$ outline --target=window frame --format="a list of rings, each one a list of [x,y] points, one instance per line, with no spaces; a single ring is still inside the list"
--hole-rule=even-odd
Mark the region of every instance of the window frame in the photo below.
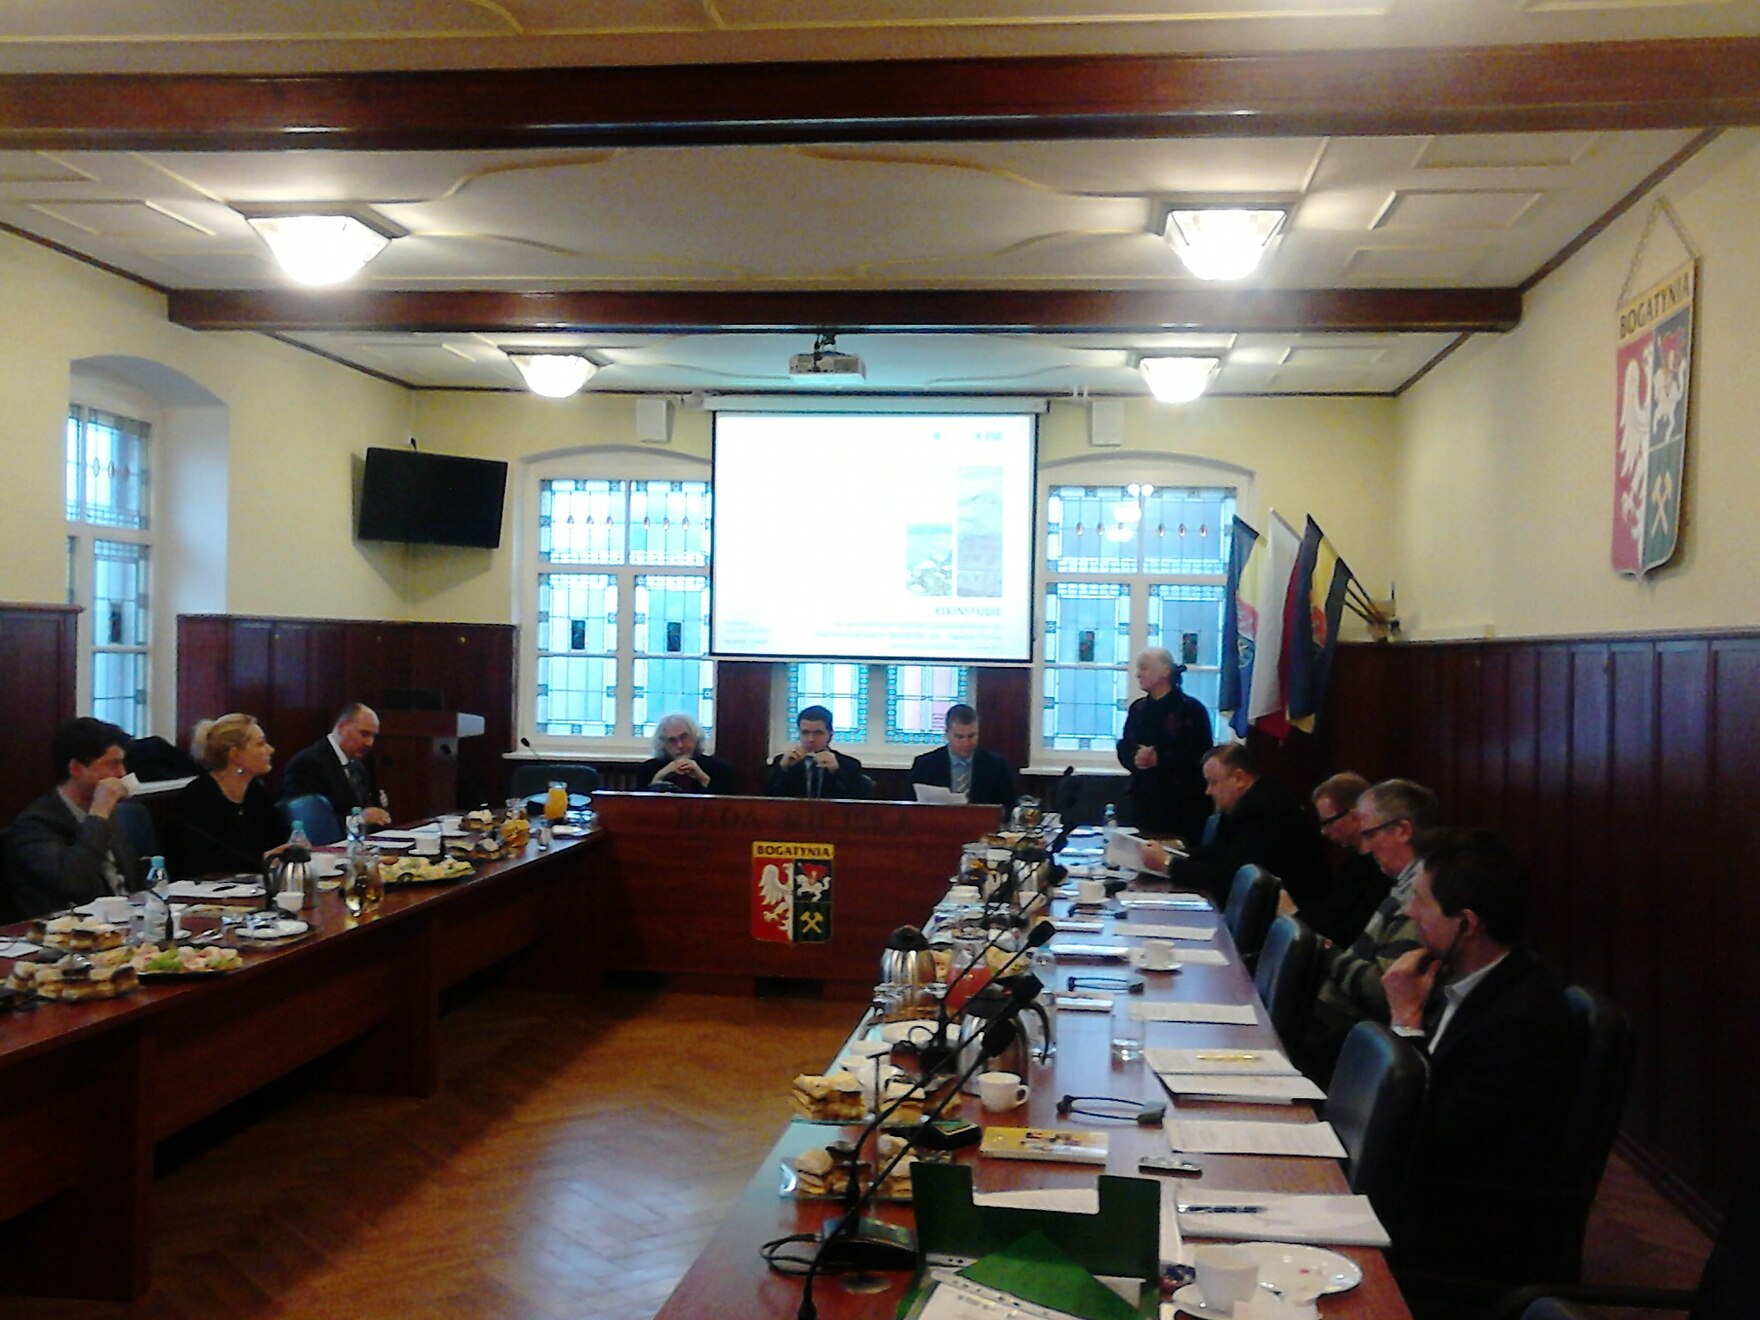
[[[1128,486],[1133,483],[1169,487],[1231,490],[1236,514],[1250,504],[1254,474],[1251,470],[1225,461],[1182,455],[1128,452],[1098,456],[1085,454],[1040,463],[1034,569],[1036,651],[1030,694],[1027,774],[1053,774],[1072,764],[1079,772],[1123,772],[1111,747],[1077,750],[1045,746],[1043,716],[1047,673],[1058,666],[1045,645],[1045,598],[1055,582],[1116,582],[1128,585],[1129,637],[1123,666],[1095,666],[1115,672],[1121,667],[1126,675],[1125,703],[1137,696],[1130,675],[1132,658],[1148,645],[1150,590],[1160,584],[1183,583],[1226,586],[1226,570],[1216,574],[1171,574],[1139,571],[1119,572],[1094,571],[1053,573],[1046,554],[1049,498],[1054,486]],[[1210,709],[1214,725],[1221,727],[1216,709]],[[1123,709],[1117,717],[1122,728]]]
[[[141,679],[135,703],[137,729],[115,720],[135,737],[153,733],[158,666],[154,663],[166,622],[160,615],[156,575],[161,571],[158,540],[161,527],[159,453],[164,433],[163,413],[148,394],[83,373],[74,375],[58,441],[63,474],[59,495],[66,538],[68,603],[79,608],[83,623],[77,628],[76,709],[95,711],[96,671],[101,656],[116,654],[139,656]],[[69,430],[77,423],[84,430],[92,413],[102,413],[140,426],[145,498],[142,505],[145,527],[129,527],[89,520],[82,483],[79,514],[68,512],[66,494],[66,461]],[[142,617],[143,640],[137,644],[99,642],[96,591],[97,544],[101,541],[133,546],[143,551],[141,575],[145,585],[136,602]]]
[[[708,458],[629,445],[588,445],[524,460],[516,494],[516,620],[519,624],[517,696],[520,728],[526,731],[531,751],[542,757],[569,759],[638,760],[654,755],[650,738],[634,733],[635,581],[637,577],[708,576],[709,566],[663,565],[625,561],[619,564],[550,564],[539,555],[539,520],[541,482],[560,478],[599,479],[628,482],[685,480],[711,482],[712,468]],[[620,731],[606,736],[547,734],[538,730],[536,689],[540,641],[538,622],[538,585],[544,573],[610,574],[617,583],[618,605],[614,726]],[[714,685],[715,659],[706,655]]]
[[[795,708],[790,699],[791,675],[797,665],[807,663],[860,665],[867,670],[867,735],[861,742],[844,737],[844,731],[834,729],[832,746],[875,768],[907,768],[918,755],[942,745],[944,740],[938,731],[932,741],[889,740],[886,713],[890,695],[890,669],[905,665],[963,670],[963,694],[955,700],[975,705],[978,665],[895,661],[811,660],[775,662],[772,667],[771,706],[771,758],[792,746],[798,737]]]

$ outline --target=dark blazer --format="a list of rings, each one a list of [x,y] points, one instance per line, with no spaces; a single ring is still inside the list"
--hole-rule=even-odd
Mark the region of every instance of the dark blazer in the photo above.
[[[970,803],[1009,806],[1015,797],[1012,773],[1007,763],[1000,755],[980,746],[974,751],[971,784],[968,799]],[[909,783],[949,788],[951,781],[951,757],[949,749],[944,745],[915,758],[909,773]]]
[[[1201,760],[1212,744],[1212,724],[1205,706],[1176,685],[1163,698],[1139,697],[1130,705],[1116,749],[1118,761],[1129,773],[1129,788],[1125,808],[1130,823],[1150,835],[1175,834],[1189,844],[1198,837],[1210,812]],[[1158,763],[1150,769],[1138,769],[1134,762],[1138,748],[1154,747]]]
[[[838,771],[823,778],[819,797],[824,798],[865,799],[868,795],[868,787],[861,761],[830,748],[838,763]],[[801,798],[807,797],[805,758],[788,767],[783,766],[782,757],[778,756],[770,763],[765,790],[767,796]]]
[[[112,893],[103,865],[106,857],[113,859],[128,891],[142,886],[141,869],[118,814],[131,807],[121,802],[108,820],[89,816],[78,822],[58,791],[50,791],[27,806],[5,832],[7,896],[4,906],[13,920],[35,917]]]
[[[672,780],[674,791],[701,794],[731,794],[736,792],[736,772],[730,762],[706,753],[697,753],[692,758],[709,778],[709,783],[705,788],[689,777],[676,777]],[[637,772],[637,790],[649,790],[658,787],[653,782],[655,775],[675,758],[663,754],[644,762]]]
[[[174,877],[183,878],[223,872],[257,872],[263,868],[263,854],[287,841],[291,830],[259,779],[251,781],[241,802],[234,805],[224,794],[211,775],[203,773],[180,791],[172,807],[170,865]]]
[[[1318,900],[1301,905],[1299,914],[1316,932],[1340,946],[1348,946],[1362,933],[1370,918],[1391,890],[1393,882],[1370,854],[1353,852],[1347,855]]]
[[[349,777],[327,736],[298,753],[286,764],[279,793],[282,800],[311,795],[323,796],[330,801],[340,827],[355,807],[380,806],[381,802],[374,764],[370,758],[360,761],[365,773],[367,794],[364,800],[357,800]]]
[[[1560,1141],[1580,1068],[1582,1037],[1565,1004],[1560,984],[1529,949],[1518,944],[1465,998],[1434,1049],[1427,1048],[1430,1082],[1411,1161],[1408,1185],[1393,1232],[1396,1263],[1403,1267],[1517,1282],[1556,1275],[1557,1263],[1545,1258],[1557,1235],[1552,1229]]]
[[[1328,885],[1318,826],[1296,794],[1280,780],[1261,775],[1228,812],[1221,813],[1213,839],[1195,849],[1189,859],[1175,861],[1169,875],[1175,883],[1204,890],[1223,903],[1236,872],[1248,863],[1260,866],[1277,877],[1301,909],[1321,900]]]

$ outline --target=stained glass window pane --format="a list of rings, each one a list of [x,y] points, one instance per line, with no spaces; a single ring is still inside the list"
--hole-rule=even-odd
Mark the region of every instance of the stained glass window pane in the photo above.
[[[1192,575],[1226,575],[1228,535],[1232,522],[1234,502],[1232,492],[1224,489],[1168,488],[1150,488],[1142,497],[1143,569],[1150,573]]]
[[[1138,565],[1137,523],[1141,516],[1140,501],[1123,486],[1056,486],[1049,491],[1046,516],[1046,546],[1048,567],[1056,573],[1134,572]]]
[[[887,667],[887,700],[886,741],[894,743],[939,745],[944,739],[945,713],[950,705],[970,702],[970,669],[959,666],[892,665]]]
[[[708,732],[713,726],[713,664],[704,657],[708,632],[709,578],[699,575],[667,574],[638,574],[634,579],[632,607],[635,657],[633,668],[633,715],[636,734],[651,734],[659,717],[677,711],[689,712]]]
[[[629,562],[636,564],[700,567],[709,563],[710,505],[709,483],[702,481],[653,481],[631,482],[629,494]]]
[[[131,735],[139,736],[149,732],[146,693],[147,655],[139,651],[100,651],[93,655],[93,684],[92,713],[95,718],[116,724]]]
[[[1045,748],[1073,750],[1110,750],[1114,747],[1127,706],[1127,674],[1123,669],[1100,667],[1050,667],[1045,670],[1041,733]]]
[[[790,665],[788,671],[788,722],[791,729],[802,707],[816,704],[827,707],[833,714],[834,739],[853,744],[865,742],[868,736],[868,667],[862,664],[808,662]]]
[[[94,576],[92,622],[94,646],[147,647],[149,614],[147,588],[148,548],[142,545],[98,539],[94,544]]]
[[[712,735],[714,720],[714,665],[710,660],[690,658],[638,657],[633,661],[633,711],[636,734],[650,736],[659,718],[677,712],[684,712],[696,719],[708,735]]]
[[[626,561],[626,483],[617,480],[572,478],[541,481],[539,493],[539,558],[555,564],[616,564]]]
[[[1049,663],[1117,665],[1127,663],[1130,644],[1130,588],[1124,583],[1053,583],[1045,596],[1044,653]]]
[[[147,423],[95,410],[87,410],[83,435],[84,521],[100,525],[144,530],[148,525]]]
[[[540,653],[582,653],[615,654],[617,647],[618,580],[612,574],[586,573],[546,573],[539,576],[537,614],[538,648]]]
[[[575,657],[540,656],[536,668],[536,724],[541,734],[604,737],[615,734],[617,662],[614,657]]]

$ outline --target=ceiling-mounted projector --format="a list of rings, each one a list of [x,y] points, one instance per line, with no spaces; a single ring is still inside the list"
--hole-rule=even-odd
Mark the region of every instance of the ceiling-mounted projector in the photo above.
[[[789,375],[794,380],[808,383],[837,384],[863,380],[865,376],[865,367],[860,357],[834,351],[817,350],[794,355],[789,359]]]

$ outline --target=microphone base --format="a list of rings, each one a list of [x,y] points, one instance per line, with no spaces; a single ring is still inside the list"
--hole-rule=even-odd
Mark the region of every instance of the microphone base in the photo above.
[[[839,1231],[846,1219],[841,1214],[825,1220],[821,1238],[820,1259],[823,1266],[834,1269],[870,1271],[895,1270],[915,1270],[918,1260],[914,1234],[909,1228],[866,1217],[857,1221],[854,1231]]]

